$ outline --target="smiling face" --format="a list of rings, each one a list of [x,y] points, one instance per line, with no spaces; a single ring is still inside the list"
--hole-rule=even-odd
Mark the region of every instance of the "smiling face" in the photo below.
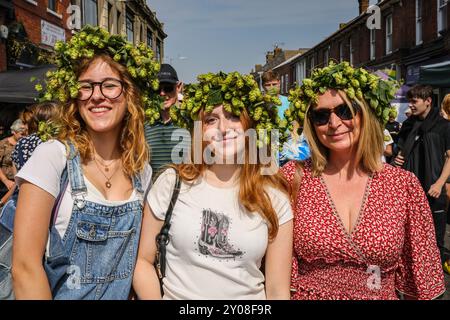
[[[163,107],[165,110],[170,108],[170,107],[178,102],[178,96],[181,91],[182,85],[181,81],[175,84],[171,83],[161,82],[159,86],[159,94],[163,99]]]
[[[213,109],[213,111],[204,115],[203,120],[203,139],[211,149],[217,159],[221,159],[225,160],[234,158],[237,154],[241,155],[245,148],[245,141],[244,128],[239,117],[232,114],[223,109],[223,105],[219,105]],[[228,160],[227,163],[231,163]]]
[[[333,111],[330,115],[329,121],[323,125],[319,125],[313,124],[315,132],[319,140],[323,145],[325,147],[331,151],[338,152],[348,152],[358,144],[361,126],[361,117],[359,113],[356,113],[354,118],[349,120],[343,120],[337,116]],[[319,111],[324,110],[332,110],[336,107],[346,104],[336,90],[329,90],[319,97],[317,106],[313,109]]]
[[[105,61],[101,58],[96,58],[89,66],[79,77],[78,81],[83,84],[98,82],[96,83],[104,82],[102,92],[99,85],[94,85],[93,88],[92,96],[86,100],[82,101],[78,100],[78,106],[79,112],[86,125],[88,132],[105,133],[120,130],[122,121],[127,111],[126,100],[124,90],[115,98],[109,98],[104,96],[103,92],[108,96],[112,97],[111,91],[117,89],[112,87],[122,81],[119,73],[114,69]],[[88,90],[83,85],[81,90]],[[108,79],[112,81],[104,81]]]

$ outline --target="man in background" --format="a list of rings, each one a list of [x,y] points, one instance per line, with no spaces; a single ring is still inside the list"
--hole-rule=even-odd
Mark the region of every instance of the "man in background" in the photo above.
[[[163,99],[160,112],[160,120],[152,126],[145,124],[145,138],[150,150],[150,162],[153,172],[153,178],[156,178],[160,170],[166,165],[175,163],[172,159],[172,150],[182,141],[183,150],[188,150],[190,146],[191,142],[189,133],[186,131],[184,135],[172,138],[173,131],[180,129],[172,123],[169,112],[170,108],[174,106],[180,107],[181,101],[178,99],[182,97],[181,93],[183,85],[179,79],[176,71],[170,64],[162,64],[158,75],[159,85],[159,94]],[[180,154],[176,157],[184,158],[186,154]]]

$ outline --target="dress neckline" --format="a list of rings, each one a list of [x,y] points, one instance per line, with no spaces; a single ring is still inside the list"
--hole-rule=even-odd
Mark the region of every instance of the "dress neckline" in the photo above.
[[[328,202],[332,209],[332,212],[345,235],[351,240],[353,234],[355,233],[359,226],[364,214],[365,205],[368,197],[373,177],[373,174],[369,174],[368,179],[366,183],[365,189],[359,210],[357,219],[353,227],[348,231],[345,227],[341,217],[338,212],[327,185],[324,179],[323,180],[323,175],[320,175],[320,181],[325,191],[327,198]]]

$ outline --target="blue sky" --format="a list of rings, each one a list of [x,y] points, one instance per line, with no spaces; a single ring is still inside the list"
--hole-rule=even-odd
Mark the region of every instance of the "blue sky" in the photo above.
[[[223,71],[227,72],[234,71],[249,73],[255,64],[264,64],[266,52],[272,50],[276,44],[285,49],[308,48],[316,44],[337,30],[340,23],[349,21],[358,15],[358,0],[196,0],[146,0],[152,11],[156,11],[158,20],[164,23],[164,29],[168,36],[165,41],[165,62],[170,63],[175,67],[181,81],[188,83],[194,81],[197,75],[202,73]]]

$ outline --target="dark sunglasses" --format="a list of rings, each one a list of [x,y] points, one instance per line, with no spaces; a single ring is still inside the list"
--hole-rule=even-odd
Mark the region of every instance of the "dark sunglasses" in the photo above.
[[[345,103],[335,107],[331,109],[314,109],[309,111],[309,116],[312,122],[313,123],[318,126],[322,126],[328,124],[332,113],[333,113],[342,120],[351,120],[354,116],[349,106]],[[355,115],[359,110],[359,105],[353,102],[352,101],[352,105],[355,111]]]
[[[173,84],[160,84],[158,92],[161,93],[163,91],[168,94],[172,93],[175,89],[175,85]]]

